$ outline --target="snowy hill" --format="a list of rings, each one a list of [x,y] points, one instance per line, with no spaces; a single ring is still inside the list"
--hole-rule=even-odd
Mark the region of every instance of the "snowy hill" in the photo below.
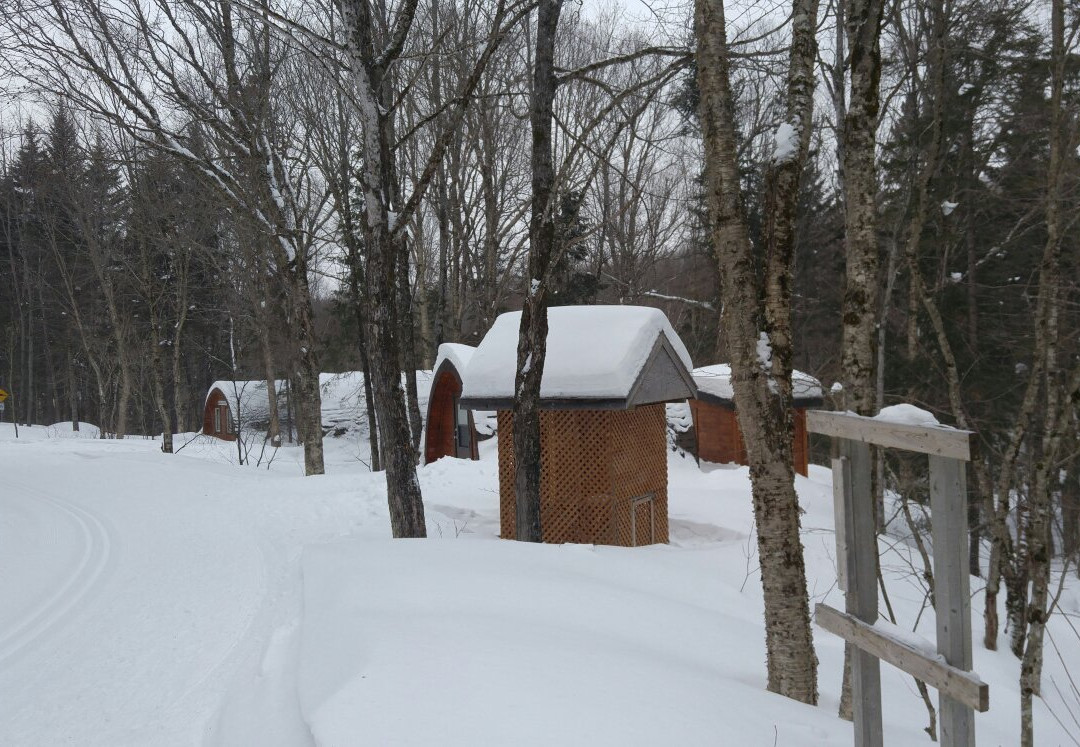
[[[815,627],[821,704],[811,708],[766,692],[761,592],[746,469],[696,464],[673,454],[670,459],[671,545],[640,548],[527,545],[499,540],[495,439],[480,444],[480,462],[443,459],[420,470],[430,539],[390,541],[383,475],[365,471],[362,441],[354,435],[328,440],[328,475],[303,478],[300,448],[283,448],[267,469],[237,467],[229,444],[198,438],[176,456],[162,455],[153,440],[106,441],[49,437],[45,428],[21,429],[18,442],[6,423],[0,426],[0,456],[5,466],[0,516],[0,745],[155,745],[544,744],[840,745],[852,743],[851,725],[836,718],[843,642]],[[798,477],[811,600],[843,606],[835,581],[830,475],[812,466],[809,479]],[[1035,702],[1038,744],[1072,744],[1077,732],[1066,668],[1080,672],[1080,644],[1064,616],[1054,616],[1048,628],[1065,661],[1048,648],[1043,701]],[[991,686],[991,711],[975,716],[980,744],[1015,744],[1018,736],[1018,662],[1010,653],[983,650],[981,618],[974,618],[975,669]],[[892,537],[881,542],[883,570],[900,625],[932,637],[933,611],[924,609],[917,552]],[[886,742],[925,745],[926,712],[910,678],[883,665]],[[1059,614],[1080,615],[1076,583],[1063,594]]]

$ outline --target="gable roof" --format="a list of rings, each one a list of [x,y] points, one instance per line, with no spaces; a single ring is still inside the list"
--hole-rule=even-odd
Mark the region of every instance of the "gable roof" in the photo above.
[[[734,395],[731,379],[731,369],[729,364],[715,364],[694,369],[692,373],[694,382],[697,388],[697,395],[700,400],[734,409]],[[792,375],[793,399],[797,407],[819,406],[823,401],[823,392],[820,382],[808,374],[795,370]]]
[[[548,409],[577,408],[600,409],[624,409],[638,405],[685,399],[694,395],[690,355],[662,311],[653,308],[632,306],[567,306],[548,309],[547,349],[541,389],[541,407]],[[462,403],[473,409],[509,409],[513,405],[518,341],[521,312],[508,312],[499,316],[476,350],[463,375]]]

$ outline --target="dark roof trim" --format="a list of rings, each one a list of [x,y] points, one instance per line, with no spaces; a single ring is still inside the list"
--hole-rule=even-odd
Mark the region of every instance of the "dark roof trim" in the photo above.
[[[551,399],[540,399],[539,409],[544,410],[621,410],[630,409],[631,405],[627,399]],[[511,397],[493,398],[474,397],[470,398],[462,397],[459,402],[462,406],[472,410],[513,410],[515,400]]]

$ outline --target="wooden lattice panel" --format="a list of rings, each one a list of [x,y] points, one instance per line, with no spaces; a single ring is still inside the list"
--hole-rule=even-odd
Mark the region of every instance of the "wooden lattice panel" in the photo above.
[[[626,411],[576,410],[547,410],[541,412],[541,522],[544,542],[557,543],[565,542],[631,545],[636,532],[632,529],[631,500],[650,493],[654,496],[648,521],[639,517],[636,534],[639,544],[668,541],[667,502],[667,468],[664,405],[650,405]],[[510,411],[498,412],[499,443],[500,515],[501,537],[515,537],[515,501],[512,420]]]
[[[664,406],[660,404],[646,406],[626,411],[610,411],[613,461],[612,494],[616,508],[619,530],[618,545],[631,545],[633,534],[631,527],[631,501],[635,498],[653,493],[653,543],[668,543],[667,461]],[[648,544],[648,537],[639,529],[638,544]]]
[[[514,539],[516,514],[515,503],[515,465],[513,451],[512,413],[508,411],[497,411],[499,484],[500,488],[500,536],[507,539]]]

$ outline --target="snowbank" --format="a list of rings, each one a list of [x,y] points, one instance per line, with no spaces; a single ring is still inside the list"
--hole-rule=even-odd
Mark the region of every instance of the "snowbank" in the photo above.
[[[270,469],[240,468],[225,461],[236,445],[202,437],[176,455],[162,455],[155,440],[14,439],[11,424],[0,424],[0,459],[6,465],[0,501],[0,745],[169,745],[529,744],[850,745],[851,725],[835,717],[842,675],[843,641],[814,627],[821,700],[814,708],[766,692],[763,611],[748,470],[668,455],[671,544],[641,548],[530,545],[496,540],[499,525],[496,439],[480,443],[480,461],[445,459],[419,469],[430,540],[390,541],[384,475],[365,471],[352,439],[327,439],[327,475],[302,478],[302,449],[284,447]],[[1080,643],[1064,615],[1080,615],[1080,588],[1069,578],[1047,630],[1060,655],[1048,648],[1042,697],[1034,702],[1037,742],[1071,745],[1070,721],[1052,715],[1075,713],[1078,703],[1064,683],[1080,666]],[[991,687],[991,711],[976,716],[978,744],[1018,743],[1018,663],[1002,640],[996,653],[982,648],[982,580],[972,578],[974,669]],[[812,465],[809,478],[797,477],[810,601],[844,607],[836,582],[830,472]],[[936,629],[920,574],[919,553],[894,533],[880,540],[881,568],[899,624],[893,633],[926,648]],[[886,665],[881,672],[886,740],[891,744],[927,744],[925,709],[909,677]]]
[[[762,644],[742,645],[758,627],[752,614],[745,614],[737,592],[708,584],[707,596],[687,578],[685,564],[671,562],[669,550],[601,552],[590,546],[548,547],[506,542],[353,542],[308,549],[302,565],[305,579],[299,684],[300,707],[318,744],[352,744],[359,738],[370,744],[625,744],[715,744],[720,732],[726,744],[762,744],[762,721],[775,725],[779,744],[834,745],[848,728],[819,709],[785,701],[762,688]],[[365,568],[370,572],[342,579],[341,568]]]

